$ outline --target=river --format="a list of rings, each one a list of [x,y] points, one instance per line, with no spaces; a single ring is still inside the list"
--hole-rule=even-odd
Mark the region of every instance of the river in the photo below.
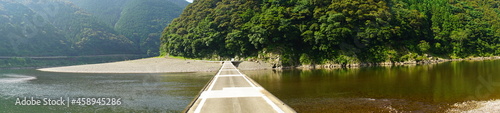
[[[464,61],[448,62],[437,64],[410,66],[376,67],[370,67],[350,69],[310,70],[292,70],[279,72],[271,71],[245,71],[245,73],[277,97],[299,112],[304,113],[308,112],[312,113],[329,112],[409,112],[440,112],[465,111],[488,104],[492,104],[496,106],[489,106],[498,109],[500,94],[500,60],[492,60],[488,61]]]
[[[460,61],[437,64],[410,66],[376,67],[353,68],[349,69],[293,70],[275,71],[270,70],[248,71],[242,71],[270,92],[297,111],[303,113],[334,112],[389,112],[393,111],[404,112],[445,112],[474,110],[474,108],[491,105],[495,108],[500,104],[500,60],[490,60],[486,61]],[[0,110],[6,112],[52,112],[56,111],[69,112],[180,112],[191,102],[205,84],[214,76],[215,72],[203,73],[138,74],[86,74],[42,72],[35,70],[0,70]],[[24,97],[39,99],[47,98],[54,99],[62,98],[66,99],[83,98],[119,98],[123,101],[121,105],[81,105],[59,106],[27,106],[15,105],[17,98],[24,99]]]
[[[25,113],[60,112],[84,112],[89,113],[96,112],[100,113],[113,112],[180,112],[190,103],[200,90],[214,75],[213,73],[181,73],[159,74],[88,74],[60,73],[42,72],[35,70],[0,70],[0,112],[6,112],[10,113],[15,112]],[[53,106],[43,105],[43,99],[58,99],[62,97],[65,101],[81,98],[112,98],[121,99],[121,105],[80,105],[76,104],[74,105],[70,103],[62,106]],[[25,97],[29,98],[34,97],[34,100],[42,100],[42,105],[31,106],[15,105],[17,99],[23,100]]]

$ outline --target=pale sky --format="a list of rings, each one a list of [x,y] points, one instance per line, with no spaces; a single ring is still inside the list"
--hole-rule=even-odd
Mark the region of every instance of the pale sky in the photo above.
[[[192,0],[185,0],[191,3],[194,1]]]

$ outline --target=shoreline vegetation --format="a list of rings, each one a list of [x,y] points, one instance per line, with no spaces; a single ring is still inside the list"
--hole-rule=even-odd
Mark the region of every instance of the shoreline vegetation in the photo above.
[[[275,66],[277,67],[296,66],[306,64],[331,64],[335,63],[344,64],[368,62],[358,65],[374,65],[379,62],[391,61],[391,63],[411,60],[422,61],[428,60],[429,56],[454,59],[484,56],[500,56],[500,42],[499,1],[491,0],[480,1],[476,0],[431,0],[427,1],[411,0],[375,0],[371,1],[359,0],[312,1],[304,0],[277,1],[275,0],[267,1],[249,0],[237,2],[206,0],[200,0],[188,5],[180,17],[173,20],[162,34],[160,51],[161,55],[169,55],[193,58],[235,58],[235,57],[260,59],[264,56],[277,55],[270,60],[279,59],[282,63]],[[228,11],[227,7],[237,7]]]

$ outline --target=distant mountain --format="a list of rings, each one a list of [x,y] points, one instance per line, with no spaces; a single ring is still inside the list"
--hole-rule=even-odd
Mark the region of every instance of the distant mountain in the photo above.
[[[185,6],[173,5],[176,4],[174,1],[182,1],[187,2],[183,0],[130,0],[125,6],[118,21],[115,25],[115,29],[122,34],[126,36],[135,43],[138,48],[141,52],[146,53],[150,55],[159,55],[160,37],[163,30],[173,19],[178,17],[182,12]]]
[[[38,14],[23,4],[3,1],[0,1],[0,56],[14,56],[27,55],[34,56],[39,55],[43,56],[48,55],[57,55],[73,53],[75,51],[70,51],[70,42],[65,38],[63,33],[54,26],[47,20],[43,18],[43,16]]]
[[[69,0],[83,9],[93,14],[108,25],[115,28],[119,33],[127,37],[135,43],[134,47],[141,53],[152,55],[158,55],[159,49],[159,38],[162,31],[173,19],[178,17],[182,12],[182,11],[189,3],[184,0]]]
[[[100,20],[110,26],[113,27],[120,18],[121,17],[121,13],[123,9],[125,4],[132,0],[67,0],[74,4],[87,12],[88,12],[92,14]]]
[[[36,56],[45,55],[81,55],[104,54],[132,53],[136,50],[130,46],[133,46],[133,42],[123,36],[118,35],[114,30],[114,29],[107,26],[88,13],[75,6],[69,2],[61,1],[34,1],[27,0],[23,1],[4,1],[0,3],[3,5],[3,12],[2,17],[10,17],[3,20],[1,24],[6,24],[7,27],[3,30],[8,35],[1,35],[1,36],[13,41],[10,43],[2,43],[7,47],[0,51],[12,51],[8,54],[2,54],[5,55],[21,56],[28,55]]]
[[[45,19],[49,21],[53,25],[64,33],[65,33],[67,40],[72,43],[72,49],[78,51],[78,54],[110,54],[129,53],[133,53],[138,50],[131,48],[134,43],[127,38],[119,34],[112,28],[108,26],[104,23],[92,15],[93,14],[88,13],[69,2],[55,2],[36,2],[26,3],[26,5],[39,14],[44,14]],[[51,11],[50,6],[54,6],[54,10]]]
[[[63,55],[83,55],[106,54],[145,54],[156,55],[158,52],[160,34],[163,29],[171,20],[179,15],[187,2],[180,0],[149,0],[145,1],[139,0],[0,0],[0,41],[0,56],[40,56]],[[120,27],[115,29],[117,22]],[[141,19],[134,16],[143,16]]]

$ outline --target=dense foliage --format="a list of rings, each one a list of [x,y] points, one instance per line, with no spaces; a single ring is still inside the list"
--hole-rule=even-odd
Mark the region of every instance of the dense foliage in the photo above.
[[[500,12],[499,8],[500,2],[495,0],[343,0],[198,0],[188,6],[181,16],[173,21],[165,30],[162,37],[162,54],[167,54],[177,56],[205,58],[224,57],[256,57],[271,53],[278,54],[285,65],[291,65],[317,63],[331,63],[382,62],[390,61],[397,62],[411,60],[427,60],[427,55],[450,58],[461,58],[473,56],[491,56],[500,54]]]

